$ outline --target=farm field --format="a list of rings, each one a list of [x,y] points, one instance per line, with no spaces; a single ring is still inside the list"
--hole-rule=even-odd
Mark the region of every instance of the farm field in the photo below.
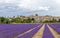
[[[60,32],[60,24],[50,24],[50,25],[56,32]]]
[[[0,24],[0,38],[59,38],[60,36],[60,24]]]

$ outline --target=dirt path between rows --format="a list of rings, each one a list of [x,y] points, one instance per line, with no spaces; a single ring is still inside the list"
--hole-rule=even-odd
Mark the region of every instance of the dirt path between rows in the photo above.
[[[55,38],[60,38],[60,37],[59,33],[58,35],[56,31],[47,24],[47,25],[54,37]]]
[[[13,38],[17,38],[24,35],[25,34],[30,32],[35,29],[39,27],[41,25],[38,26],[33,28],[23,33],[18,35],[15,37]]]
[[[45,25],[45,23],[40,29],[32,38],[42,38]]]

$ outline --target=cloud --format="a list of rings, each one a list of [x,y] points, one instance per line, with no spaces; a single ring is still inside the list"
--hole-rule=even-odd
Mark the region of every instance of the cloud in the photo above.
[[[60,4],[60,0],[52,0],[54,1],[59,4]]]
[[[44,10],[48,11],[49,10],[49,6],[45,6],[44,7],[43,2],[45,3],[45,1],[43,0],[23,0],[19,3],[21,4],[18,4],[18,6],[25,9],[36,10]]]
[[[0,0],[0,3],[18,3],[22,0],[18,1],[20,0]]]
[[[36,6],[30,6],[21,4],[18,6],[25,9],[36,10],[44,10],[48,11],[49,9],[49,7],[47,6],[40,6],[34,7]]]
[[[41,10],[43,10],[45,12],[45,11],[48,11],[46,13],[43,14],[50,14],[50,15],[53,14],[54,15],[54,14],[57,14],[57,15],[60,14],[60,5],[59,4],[60,4],[60,0],[0,0],[0,4],[2,4],[2,3],[11,3],[12,5],[17,5],[20,9],[23,9],[24,11],[22,11],[22,15],[23,13],[26,13],[26,12],[30,14],[30,13],[35,13],[36,10],[36,13],[40,14],[41,13],[42,13]],[[0,5],[0,6],[2,6]],[[58,13],[58,14],[57,13]]]

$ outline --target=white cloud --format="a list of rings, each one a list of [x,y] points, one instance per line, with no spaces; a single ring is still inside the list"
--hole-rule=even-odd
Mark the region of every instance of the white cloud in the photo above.
[[[40,5],[44,3],[41,3],[45,1],[41,0],[22,0],[20,4],[18,4],[18,6],[25,9],[36,10],[47,10],[45,11],[49,10],[49,7],[47,6]]]
[[[18,3],[20,1],[14,0],[0,0],[0,3]]]
[[[59,4],[60,4],[60,0],[52,0],[54,1]]]
[[[7,3],[13,1],[11,0],[0,0],[0,3],[5,3],[3,2]]]
[[[40,10],[44,10],[48,11],[49,9],[49,7],[39,7]]]
[[[25,9],[36,10],[44,10],[48,11],[49,9],[49,7],[47,6],[36,6],[38,7],[34,6],[29,6],[27,5],[21,4],[18,6]]]
[[[37,11],[41,10],[50,11],[47,13],[53,13],[53,14],[57,12],[60,12],[60,7],[59,3],[60,5],[60,0],[0,0],[0,4],[3,3],[10,3],[17,4],[17,6],[20,6],[18,7],[25,9],[23,10],[27,9],[35,11],[37,10]],[[25,12],[25,11],[24,10],[24,12]],[[30,12],[31,12],[31,11],[30,10]]]

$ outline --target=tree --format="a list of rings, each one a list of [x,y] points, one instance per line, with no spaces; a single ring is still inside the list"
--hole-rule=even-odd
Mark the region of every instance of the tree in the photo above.
[[[60,18],[59,21],[57,22],[60,22]]]
[[[0,17],[0,23],[3,24],[1,23],[5,24],[9,24],[10,23],[9,19],[4,17]]]
[[[13,23],[21,23],[20,19],[18,18],[14,18],[10,21]]]
[[[35,14],[35,16],[38,16],[38,14]]]
[[[10,22],[8,18],[5,18],[4,23],[5,24],[10,24]]]
[[[0,17],[0,23],[3,23],[5,19],[4,17]]]
[[[34,18],[31,19],[32,21],[33,24],[35,21],[35,19]]]

